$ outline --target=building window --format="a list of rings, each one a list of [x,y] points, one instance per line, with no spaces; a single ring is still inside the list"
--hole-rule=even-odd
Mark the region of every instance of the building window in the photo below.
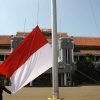
[[[0,61],[4,61],[4,55],[0,55]]]
[[[78,56],[74,56],[74,61],[77,62],[78,60]]]
[[[96,56],[96,60],[97,62],[100,61],[100,56]]]

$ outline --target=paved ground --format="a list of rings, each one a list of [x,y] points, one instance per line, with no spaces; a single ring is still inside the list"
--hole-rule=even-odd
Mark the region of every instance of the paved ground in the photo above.
[[[67,87],[59,88],[60,96],[61,97],[65,98],[63,99],[66,100],[100,100],[100,86],[82,86],[78,87]],[[4,99],[2,100],[47,100],[49,99],[47,98],[52,96],[52,88],[48,87],[50,88],[37,88],[39,87],[35,88],[34,87],[32,88],[26,88],[26,87],[22,89],[16,93],[10,96],[10,95],[4,92],[3,97],[4,95]]]

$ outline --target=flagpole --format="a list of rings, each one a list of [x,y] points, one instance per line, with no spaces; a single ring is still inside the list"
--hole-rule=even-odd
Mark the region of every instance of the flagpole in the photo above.
[[[58,81],[58,59],[57,46],[57,21],[56,8],[56,0],[51,0],[51,12],[52,26],[52,41],[53,55],[53,61],[52,74],[52,79],[53,91],[52,95],[53,93],[53,100],[58,100],[59,96],[59,92]]]
[[[52,98],[47,98],[50,100],[63,100],[63,98],[59,98],[59,92],[58,77],[58,57],[57,42],[57,17],[56,13],[57,15],[56,8],[56,0],[51,0],[51,13],[52,27],[52,45],[53,55],[53,59],[52,74],[52,85],[53,89],[52,94]]]

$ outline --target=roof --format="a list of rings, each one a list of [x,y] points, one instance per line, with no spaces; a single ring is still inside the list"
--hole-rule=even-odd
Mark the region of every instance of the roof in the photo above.
[[[17,31],[16,36],[26,36],[31,32],[18,32]],[[66,37],[67,36],[68,38],[68,34],[66,33],[57,33],[58,37]],[[50,34],[48,35],[52,35],[50,31],[46,31],[42,30],[42,31],[45,35]]]
[[[57,39],[62,38],[67,38],[69,36],[65,33],[60,33],[62,34],[58,33],[57,35]],[[52,39],[51,38],[47,38],[48,42],[51,43],[52,43]]]
[[[59,38],[66,38],[70,36],[66,33],[58,33],[57,36]]]
[[[84,46],[100,46],[100,38],[94,37],[73,37],[74,43],[75,45]]]
[[[16,36],[21,37],[26,36],[30,33],[28,32],[18,32],[17,31]]]
[[[0,44],[11,44],[11,36],[0,36]]]
[[[42,31],[46,37],[48,42],[51,44],[52,42],[52,38],[51,40],[52,34],[51,33],[51,29],[47,29],[45,30],[43,29]],[[16,36],[21,37],[26,36],[30,33],[28,32],[18,32],[17,31]],[[63,38],[69,37],[68,36],[68,34],[66,33],[57,33],[57,37],[58,39],[62,37]]]

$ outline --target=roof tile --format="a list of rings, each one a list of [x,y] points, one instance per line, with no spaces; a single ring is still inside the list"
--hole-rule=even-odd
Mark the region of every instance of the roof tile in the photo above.
[[[11,36],[0,36],[0,44],[10,44],[11,42]]]
[[[75,37],[73,38],[75,45],[86,46],[100,46],[100,38],[92,37]]]

